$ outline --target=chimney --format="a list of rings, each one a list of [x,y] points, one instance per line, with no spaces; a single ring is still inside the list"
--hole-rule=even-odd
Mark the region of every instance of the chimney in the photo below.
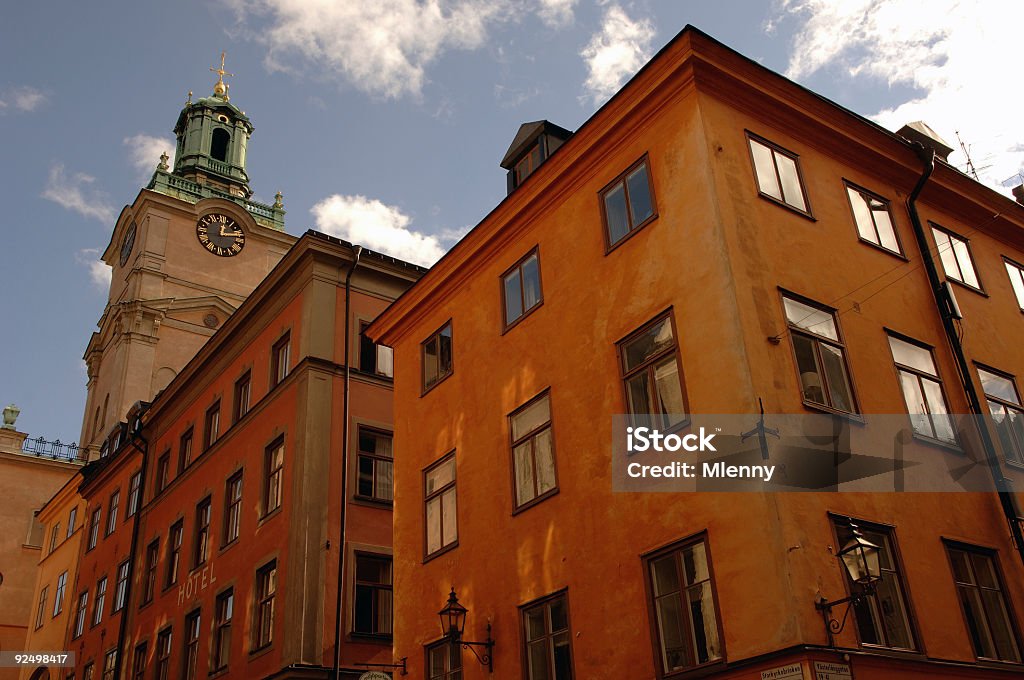
[[[1024,184],[1014,187],[1011,191],[1014,197],[1019,204],[1024,205]]]
[[[938,158],[946,162],[949,155],[954,149],[947,143],[929,126],[922,121],[916,121],[905,125],[897,131],[897,134],[912,142],[919,142],[924,146],[933,150]]]

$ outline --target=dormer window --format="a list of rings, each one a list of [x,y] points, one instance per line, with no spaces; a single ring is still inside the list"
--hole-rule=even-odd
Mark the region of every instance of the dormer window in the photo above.
[[[230,141],[230,134],[224,128],[215,128],[212,134],[210,156],[215,159],[223,162],[227,162],[227,152]]]
[[[522,124],[513,141],[501,162],[500,166],[508,171],[507,188],[509,193],[519,186],[556,150],[571,136],[572,132],[544,120]]]
[[[541,163],[541,147],[539,143],[531,148],[515,166],[514,171],[514,180],[515,186],[519,186]]]

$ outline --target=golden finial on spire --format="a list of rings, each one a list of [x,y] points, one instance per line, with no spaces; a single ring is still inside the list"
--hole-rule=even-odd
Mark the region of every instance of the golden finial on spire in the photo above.
[[[233,73],[226,72],[224,68],[226,53],[222,51],[220,63],[220,67],[216,69],[211,66],[209,70],[214,73],[218,74],[218,80],[214,87],[214,95],[228,100],[227,91],[227,87],[224,82],[224,75],[233,76]]]

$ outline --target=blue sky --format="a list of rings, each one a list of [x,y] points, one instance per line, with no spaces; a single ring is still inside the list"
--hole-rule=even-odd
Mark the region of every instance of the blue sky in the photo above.
[[[382,0],[372,3],[337,0],[222,0],[218,2],[38,2],[15,3],[5,10],[0,35],[0,141],[3,149],[0,266],[4,295],[0,352],[0,402],[20,405],[19,429],[48,439],[77,440],[85,394],[85,371],[81,356],[106,302],[104,265],[97,262],[119,212],[147,181],[190,89],[197,97],[210,94],[215,77],[208,70],[226,50],[232,99],[256,125],[246,164],[257,199],[270,203],[276,190],[284,192],[287,230],[295,235],[314,227],[408,259],[430,263],[505,196],[505,174],[497,165],[521,122],[543,118],[574,130],[624,81],[689,22],[749,57],[892,129],[922,118],[956,146],[956,129],[968,144],[981,181],[995,187],[1021,169],[1024,152],[1013,127],[1021,108],[1015,47],[1024,12],[1013,3],[973,3],[938,0],[923,6],[911,0],[803,0],[692,2],[677,0]]]

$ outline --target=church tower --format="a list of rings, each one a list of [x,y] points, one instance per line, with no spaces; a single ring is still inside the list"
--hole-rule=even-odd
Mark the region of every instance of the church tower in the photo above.
[[[149,401],[164,388],[284,255],[296,239],[284,232],[284,210],[280,191],[271,205],[253,201],[246,166],[246,150],[254,128],[246,114],[230,101],[222,54],[212,95],[193,101],[191,93],[174,126],[176,145],[173,168],[165,151],[149,183],[120,214],[102,258],[112,271],[108,302],[84,353],[88,375],[87,399],[80,441],[93,458],[103,453],[104,442],[136,401]]]

